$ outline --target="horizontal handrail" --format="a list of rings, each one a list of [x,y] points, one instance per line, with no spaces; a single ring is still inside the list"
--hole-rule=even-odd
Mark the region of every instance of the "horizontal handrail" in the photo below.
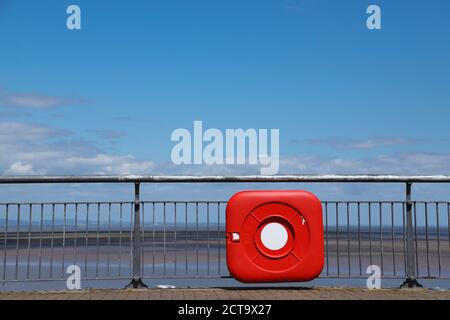
[[[450,175],[428,175],[418,176],[384,175],[289,175],[267,176],[191,176],[141,175],[105,176],[86,175],[88,176],[0,176],[0,184],[47,184],[70,183],[264,183],[300,183],[304,182],[313,183],[450,183]]]

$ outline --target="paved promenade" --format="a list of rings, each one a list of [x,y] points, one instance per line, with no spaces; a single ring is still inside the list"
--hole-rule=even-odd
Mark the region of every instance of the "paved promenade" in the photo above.
[[[160,289],[138,290],[94,290],[75,292],[35,292],[13,293],[0,293],[0,300],[375,300],[418,300],[416,299],[425,300],[433,299],[444,300],[450,300],[450,291],[441,292],[421,289],[413,290],[395,290],[387,289],[370,291],[362,289],[323,289],[319,288],[309,289],[291,289]]]

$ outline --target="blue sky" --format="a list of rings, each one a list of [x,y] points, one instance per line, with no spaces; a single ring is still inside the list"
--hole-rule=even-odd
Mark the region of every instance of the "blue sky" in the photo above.
[[[335,1],[331,0],[203,1],[122,1],[0,0],[0,174],[43,174],[210,173],[214,174],[255,173],[252,168],[175,167],[170,163],[171,133],[176,128],[192,128],[194,120],[202,120],[208,128],[280,128],[281,173],[361,173],[450,174],[450,89],[450,2],[444,0],[422,1]],[[66,30],[66,7],[71,4],[80,5],[82,12],[82,31]],[[382,30],[372,32],[366,28],[366,9],[370,3],[382,8]]]

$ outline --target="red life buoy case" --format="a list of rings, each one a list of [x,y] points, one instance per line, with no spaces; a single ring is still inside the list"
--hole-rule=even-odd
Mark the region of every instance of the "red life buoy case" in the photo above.
[[[226,211],[227,263],[230,274],[237,280],[247,283],[291,282],[303,282],[312,280],[318,277],[322,271],[324,263],[324,245],[322,207],[320,200],[311,193],[304,191],[244,191],[235,195],[229,200]]]

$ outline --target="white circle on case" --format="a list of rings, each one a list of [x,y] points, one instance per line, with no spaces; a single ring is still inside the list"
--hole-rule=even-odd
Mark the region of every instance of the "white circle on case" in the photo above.
[[[286,245],[288,241],[288,233],[286,229],[282,224],[276,223],[270,223],[263,227],[261,234],[261,241],[264,246],[270,250],[275,251],[282,249]]]

